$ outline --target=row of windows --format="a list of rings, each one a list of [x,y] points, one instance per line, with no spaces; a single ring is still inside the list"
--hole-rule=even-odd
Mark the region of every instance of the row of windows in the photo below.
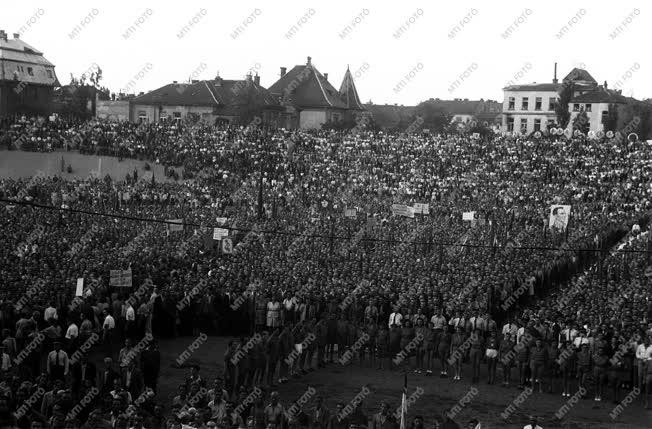
[[[573,110],[574,112],[578,112],[582,109],[582,105],[585,112],[592,112],[592,105],[590,104],[585,104],[583,105],[578,103],[574,103],[576,104],[573,104]]]
[[[145,111],[139,111],[138,114],[139,121],[142,122],[147,121],[147,112]],[[173,116],[172,116],[175,121],[180,121],[181,119],[181,112],[173,112]],[[163,111],[160,115],[160,120],[164,120],[168,119],[168,115],[167,112]]]
[[[25,73],[25,67],[23,66],[18,65],[16,71],[19,73]],[[27,74],[30,76],[34,76],[34,71],[32,67],[27,67]],[[52,79],[54,75],[52,70],[46,69],[46,73],[48,77],[48,78]]]
[[[542,119],[538,118],[534,118],[534,127],[533,131],[542,131]],[[515,123],[514,118],[510,117],[511,118],[507,118],[507,131],[513,132],[514,130]],[[528,121],[527,118],[520,118],[520,129],[523,133],[527,131],[527,125]],[[545,123],[545,129],[549,128],[556,122],[551,119],[547,119]]]
[[[558,100],[556,97],[550,97],[548,103],[548,110],[551,111],[555,110]],[[521,101],[521,110],[525,111],[529,110],[529,97],[523,97]],[[535,111],[542,111],[542,97],[535,97],[535,101],[534,108]],[[515,110],[516,101],[515,97],[509,97],[508,102],[508,110]]]

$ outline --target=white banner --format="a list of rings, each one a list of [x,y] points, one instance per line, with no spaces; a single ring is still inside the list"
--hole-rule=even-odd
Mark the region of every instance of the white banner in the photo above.
[[[219,228],[214,228],[213,235],[213,239],[216,240],[222,240],[223,237],[228,237],[229,233],[229,229]]]
[[[462,219],[464,221],[473,221],[475,218],[475,211],[471,211],[469,212],[463,212]]]

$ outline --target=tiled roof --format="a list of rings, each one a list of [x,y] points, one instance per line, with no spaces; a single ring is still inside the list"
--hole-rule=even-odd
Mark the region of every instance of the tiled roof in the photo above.
[[[449,100],[431,99],[426,102],[444,110],[449,113],[454,115],[458,114],[467,115],[476,115],[480,113],[499,114],[502,109],[502,104],[496,101],[474,100],[461,100],[463,99]]]
[[[583,69],[577,68],[573,68],[569,73],[563,80],[564,82],[569,81],[585,81],[595,83],[597,84],[597,81],[591,76],[589,72]]]
[[[347,66],[347,70],[343,79],[339,92],[341,99],[345,103],[347,108],[351,109],[360,110],[365,110],[360,99],[352,76],[350,71]]]
[[[606,89],[601,86],[594,90],[577,96],[570,100],[573,103],[617,103],[624,104],[628,102],[628,98],[616,92],[617,91]]]
[[[562,85],[557,83],[558,84],[552,83],[534,83],[530,84],[513,85],[503,88],[503,90],[508,91],[543,91],[558,92]]]
[[[269,91],[274,95],[281,98],[299,108],[347,108],[346,103],[340,98],[340,94],[312,64],[308,64],[295,66],[270,87]]]
[[[54,71],[54,65],[44,57],[42,53],[20,39],[0,39],[0,80],[10,80],[52,86],[61,86]],[[24,71],[17,70],[18,62],[23,67]],[[32,68],[32,76],[27,71],[27,67]],[[52,77],[48,75],[47,70],[50,70]]]
[[[193,83],[172,83],[133,99],[133,104],[152,104],[194,106],[213,106],[218,107],[249,104],[252,100],[263,106],[279,106],[277,99],[267,90],[250,79],[240,80],[233,80],[218,79],[197,81]]]

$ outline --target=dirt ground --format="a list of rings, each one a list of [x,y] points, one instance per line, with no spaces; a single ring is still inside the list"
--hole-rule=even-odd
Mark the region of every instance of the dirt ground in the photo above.
[[[99,170],[102,178],[108,173],[114,180],[124,180],[127,174],[132,174],[135,168],[138,172],[139,178],[151,180],[151,172],[154,171],[155,181],[164,182],[171,180],[164,177],[164,166],[149,162],[152,170],[144,171],[145,162],[132,159],[124,159],[120,161],[114,157],[104,156],[100,157],[89,155],[81,155],[75,152],[60,152],[44,153],[0,150],[0,178],[30,177],[40,172],[45,176],[60,176],[65,179],[88,178],[90,174]],[[73,173],[61,172],[61,160],[62,156],[66,167],[70,164]]]
[[[481,375],[481,383],[475,385],[478,394],[469,394],[471,388],[470,377],[454,382],[449,378],[441,380],[437,366],[435,376],[427,377],[423,374],[408,373],[408,397],[419,388],[424,392],[409,409],[409,416],[420,415],[424,417],[426,429],[432,428],[434,417],[454,407],[466,394],[471,401],[461,409],[455,420],[465,426],[471,418],[479,418],[483,429],[502,428],[523,428],[528,422],[528,415],[538,415],[542,428],[607,429],[652,429],[652,410],[644,410],[641,396],[625,409],[614,422],[609,415],[616,405],[610,400],[595,402],[591,399],[580,400],[578,404],[572,407],[560,422],[554,415],[568,400],[560,394],[534,393],[523,402],[506,422],[501,418],[501,414],[522,391],[514,387],[504,388],[499,385],[487,385],[485,374]],[[333,410],[338,400],[348,404],[366,385],[371,393],[362,404],[367,416],[377,412],[379,403],[383,400],[389,401],[392,410],[400,405],[403,382],[403,373],[360,368],[358,364],[345,366],[335,363],[277,387],[284,404],[297,399],[311,386],[324,398],[328,407]],[[189,370],[172,367],[176,359],[194,339],[188,336],[172,340],[161,340],[160,345],[162,359],[159,398],[168,405],[176,393],[178,385],[183,381]],[[221,371],[224,354],[229,337],[210,337],[189,359],[200,364],[203,377],[210,380]],[[463,374],[470,373],[467,366]]]

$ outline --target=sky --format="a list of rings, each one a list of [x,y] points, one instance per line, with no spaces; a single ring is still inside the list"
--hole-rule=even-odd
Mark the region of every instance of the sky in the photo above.
[[[147,92],[174,81],[214,78],[217,74],[226,79],[242,79],[249,70],[259,74],[262,86],[269,87],[278,79],[280,67],[304,64],[309,55],[319,71],[329,74],[329,80],[337,90],[349,65],[363,103],[413,105],[430,98],[458,98],[503,100],[502,88],[509,83],[551,82],[556,61],[560,80],[574,67],[586,68],[598,82],[622,89],[623,94],[641,99],[652,97],[652,79],[646,79],[652,68],[652,57],[643,54],[652,36],[652,6],[641,1],[595,2],[548,1],[544,2],[503,1],[497,2],[463,1],[447,2],[399,1],[360,2],[336,0],[327,2],[283,1],[259,1],[217,2],[186,0],[182,2],[108,1],[20,1],[1,8],[0,26],[11,38],[14,32],[55,64],[60,83],[69,84],[71,73],[77,77],[99,65],[104,73],[101,84],[116,92],[121,89],[131,93]]]

